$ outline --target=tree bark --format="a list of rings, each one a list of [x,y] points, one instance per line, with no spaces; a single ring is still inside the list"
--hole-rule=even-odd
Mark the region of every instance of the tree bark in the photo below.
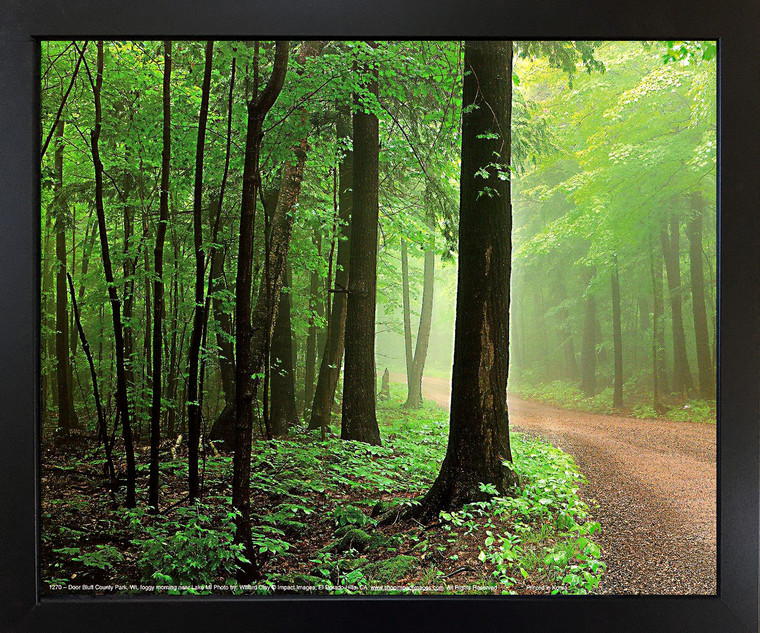
[[[189,374],[188,379],[188,477],[189,497],[191,502],[199,497],[199,452],[201,421],[200,397],[198,391],[200,346],[206,317],[206,307],[204,294],[205,286],[205,254],[203,248],[203,227],[202,204],[204,156],[206,127],[207,123],[213,55],[213,41],[207,41],[205,49],[205,63],[200,105],[196,151],[193,209],[194,246],[196,270],[195,279],[195,306],[192,331],[189,344],[188,359]]]
[[[270,382],[271,398],[270,418],[272,434],[276,436],[282,436],[287,434],[289,428],[298,424],[298,418],[295,402],[295,386],[293,366],[293,354],[291,316],[291,300],[292,284],[290,266],[286,260],[286,273],[283,290],[281,290],[272,339],[271,354],[271,378]]]
[[[615,257],[611,277],[611,283],[613,326],[614,366],[613,399],[613,408],[620,409],[623,407],[623,362],[622,339],[620,294],[619,275],[617,260]]]
[[[242,194],[235,309],[236,329],[235,421],[234,438],[232,505],[237,510],[235,542],[244,546],[243,553],[250,562],[242,566],[238,574],[238,581],[245,582],[252,580],[256,572],[256,568],[251,531],[250,506],[250,466],[252,442],[252,405],[255,394],[255,387],[251,377],[258,369],[252,355],[251,296],[253,252],[253,233],[257,195],[260,187],[259,162],[264,118],[281,92],[285,79],[288,61],[289,41],[277,41],[273,71],[266,88],[247,103],[248,116]]]
[[[698,192],[691,195],[691,215],[687,228],[687,235],[689,242],[689,258],[692,299],[700,396],[703,399],[715,399],[715,377],[712,366],[705,304],[704,281],[702,258],[702,233],[703,201],[702,197]]]
[[[103,77],[103,41],[97,41],[97,71],[94,89],[95,113],[95,126],[91,133],[91,146],[95,176],[95,200],[104,272],[107,284],[112,313],[117,377],[117,408],[120,416],[125,447],[127,467],[127,487],[125,505],[129,508],[135,507],[135,485],[136,475],[130,413],[128,401],[125,367],[123,330],[121,318],[121,304],[114,281],[111,262],[103,200],[103,167],[99,152],[99,141],[101,130],[101,96]]]
[[[682,296],[680,272],[680,229],[678,217],[674,214],[670,215],[670,235],[666,226],[661,229],[661,240],[670,298],[672,321],[673,355],[673,374],[672,387],[673,391],[685,394],[693,388],[693,382],[688,362],[682,312]]]
[[[329,428],[335,394],[342,364],[347,305],[347,290],[349,283],[350,236],[353,195],[353,170],[352,131],[349,116],[346,110],[340,110],[338,114],[337,133],[338,140],[347,139],[347,147],[339,165],[339,189],[338,196],[340,221],[336,238],[338,242],[334,289],[328,327],[328,336],[320,367],[309,424],[309,429]]]
[[[154,254],[153,307],[153,362],[152,366],[153,386],[151,411],[150,454],[148,497],[148,505],[154,512],[158,512],[159,496],[159,452],[161,431],[160,426],[162,386],[162,332],[164,305],[163,254],[166,231],[169,218],[169,190],[171,147],[171,95],[172,43],[169,39],[164,44],[163,103],[163,140],[159,218],[157,227]]]
[[[379,126],[377,116],[370,112],[365,112],[358,93],[355,97],[355,111],[353,115],[354,167],[354,194],[351,227],[350,279],[348,294],[345,333],[345,360],[341,438],[347,440],[357,440],[377,445],[382,444],[376,417],[375,400],[376,386],[375,355],[376,272],[379,201],[378,196],[379,174]],[[365,79],[365,90],[376,98],[378,91],[377,71],[370,71],[365,66],[361,71]]]
[[[504,462],[512,462],[506,394],[509,357],[509,304],[512,212],[509,181],[499,177],[508,175],[511,155],[512,41],[466,41],[464,63],[461,172],[460,183],[459,259],[450,423],[447,451],[437,479],[415,513],[424,520],[436,518],[440,510],[453,508],[489,496],[480,489],[480,483],[491,484],[503,495],[515,484],[514,473]],[[485,168],[489,178],[477,177]]]

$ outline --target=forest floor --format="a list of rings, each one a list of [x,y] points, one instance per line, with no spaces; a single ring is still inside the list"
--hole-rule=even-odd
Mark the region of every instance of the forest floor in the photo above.
[[[594,538],[602,550],[601,559],[608,565],[596,593],[615,594],[715,594],[717,574],[716,533],[716,424],[632,418],[565,410],[525,400],[509,398],[510,428],[528,435],[539,436],[573,456],[588,481],[581,488],[582,495],[599,503],[590,516],[602,525]],[[450,382],[440,378],[424,378],[422,395],[448,409],[450,397]],[[404,375],[392,375],[390,380],[405,382]]]

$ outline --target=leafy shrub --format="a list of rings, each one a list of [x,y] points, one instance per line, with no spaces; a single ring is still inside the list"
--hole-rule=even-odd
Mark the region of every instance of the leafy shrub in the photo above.
[[[177,508],[174,519],[159,515],[152,517],[140,508],[127,510],[126,515],[133,530],[145,537],[133,539],[133,543],[139,546],[143,578],[144,582],[160,584],[193,586],[210,584],[234,576],[240,562],[248,562],[242,553],[243,545],[233,543],[235,511],[226,511],[220,516],[214,517],[213,513],[219,511],[214,507],[203,503],[184,508]]]

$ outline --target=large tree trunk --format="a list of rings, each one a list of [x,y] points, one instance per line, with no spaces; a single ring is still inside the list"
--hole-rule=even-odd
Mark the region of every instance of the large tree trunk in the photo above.
[[[411,367],[407,367],[407,398],[403,406],[409,408],[420,408],[423,402],[422,391],[422,381],[429,343],[432,321],[434,286],[435,251],[432,247],[428,247],[425,252],[424,258],[422,303],[417,336],[414,352],[411,356]],[[428,222],[430,228],[434,231],[434,221],[431,213]]]
[[[623,363],[622,340],[620,294],[619,275],[617,259],[615,258],[611,275],[611,287],[613,322],[614,369],[613,394],[613,408],[620,409],[623,407]]]
[[[309,425],[309,429],[329,428],[332,409],[343,357],[347,302],[346,290],[349,284],[350,229],[353,195],[353,157],[351,140],[352,130],[348,113],[344,110],[340,110],[338,115],[337,130],[338,139],[348,139],[347,147],[339,165],[339,190],[338,195],[340,223],[336,237],[338,244],[333,297],[328,326],[328,335],[317,381]]]
[[[375,407],[376,380],[374,355],[375,347],[376,279],[379,200],[378,196],[379,174],[379,128],[377,115],[364,111],[360,98],[355,95],[356,110],[353,115],[354,163],[354,194],[351,227],[350,279],[349,283],[345,332],[345,360],[341,439],[361,441],[377,445],[381,442]],[[366,67],[361,70],[366,82],[365,87],[369,94],[376,96],[378,92],[377,71],[371,72]]]
[[[595,298],[590,287],[590,282],[593,277],[593,273],[589,273],[587,279],[586,296],[584,300],[584,310],[583,331],[581,356],[581,389],[587,397],[595,396],[596,390],[596,313]]]
[[[64,435],[68,435],[72,427],[76,424],[73,406],[69,348],[69,328],[67,304],[66,255],[66,215],[61,193],[63,178],[63,147],[64,125],[63,120],[58,121],[56,133],[55,166],[56,181],[54,185],[55,228],[56,240],[56,317],[55,321],[57,402],[58,414],[58,431]]]
[[[670,235],[664,225],[661,231],[661,241],[664,258],[671,305],[673,349],[673,376],[672,387],[673,391],[685,394],[693,388],[693,382],[688,362],[682,312],[682,297],[680,271],[680,229],[678,217],[674,213],[670,217]]]
[[[488,496],[480,490],[480,483],[493,484],[499,493],[507,493],[515,481],[513,473],[503,462],[512,460],[506,394],[509,352],[508,338],[511,241],[511,202],[509,181],[498,177],[509,169],[511,154],[512,41],[469,41],[465,43],[463,94],[462,146],[460,187],[459,259],[450,423],[447,451],[437,479],[415,513],[424,520],[434,519],[441,509],[457,508],[464,504]],[[481,170],[487,170],[489,177],[485,180],[475,176]]]
[[[123,330],[121,318],[121,304],[114,280],[112,269],[103,201],[103,167],[99,152],[99,140],[101,129],[101,96],[103,76],[103,41],[97,41],[97,73],[94,88],[95,114],[95,126],[91,133],[91,146],[95,175],[95,198],[104,272],[107,284],[112,313],[116,359],[117,383],[117,407],[121,421],[123,438],[125,446],[127,467],[127,487],[125,503],[127,508],[135,507],[135,487],[136,473],[125,369]]]
[[[689,242],[689,257],[692,300],[695,333],[697,362],[700,390],[700,397],[704,399],[713,399],[715,395],[715,377],[712,367],[704,291],[704,277],[702,259],[702,232],[703,200],[700,194],[694,193],[691,198],[692,204],[691,215],[687,228],[687,235]]]
[[[166,231],[169,218],[169,187],[171,148],[171,94],[172,42],[166,39],[164,46],[163,105],[163,143],[161,172],[160,213],[157,228],[154,255],[153,306],[153,361],[152,366],[153,386],[151,412],[150,451],[150,460],[148,494],[148,504],[153,511],[158,512],[159,496],[159,460],[162,384],[162,332],[164,305],[163,254]]]
[[[293,364],[293,354],[291,316],[291,298],[292,286],[290,266],[286,260],[286,274],[284,282],[284,287],[280,295],[277,313],[272,337],[271,354],[271,377],[270,382],[271,400],[270,417],[272,434],[276,436],[286,435],[289,427],[294,426],[299,422],[295,402],[295,386]]]
[[[265,89],[248,102],[248,117],[243,179],[235,309],[236,329],[236,384],[235,397],[236,409],[234,433],[232,504],[237,512],[235,542],[243,545],[243,553],[250,562],[241,567],[238,576],[239,582],[247,582],[253,579],[256,569],[251,530],[250,507],[250,466],[252,442],[252,406],[255,395],[255,388],[251,377],[258,369],[252,355],[251,296],[253,252],[253,236],[257,195],[260,187],[259,160],[264,119],[282,90],[287,69],[289,42],[278,40],[272,74]],[[258,65],[258,43],[255,60]]]
[[[204,294],[205,286],[205,254],[203,248],[203,227],[202,204],[205,137],[208,113],[213,52],[213,41],[207,41],[205,49],[205,60],[204,77],[202,85],[196,151],[193,210],[194,247],[196,268],[195,281],[195,308],[188,354],[189,375],[188,380],[188,475],[189,497],[192,503],[199,495],[199,451],[201,424],[200,396],[198,391],[200,346],[206,319],[206,307]]]

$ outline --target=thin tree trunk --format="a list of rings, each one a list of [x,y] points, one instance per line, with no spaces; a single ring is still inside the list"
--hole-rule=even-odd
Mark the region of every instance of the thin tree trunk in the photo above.
[[[569,311],[566,307],[562,307],[560,313],[562,324],[560,328],[564,353],[565,365],[565,374],[568,380],[574,381],[578,379],[578,367],[576,354],[573,342],[572,333],[569,321]],[[558,274],[558,292],[560,303],[563,304],[567,299],[566,290],[562,276]]]
[[[208,320],[209,308],[208,310],[209,298],[213,296],[212,302],[214,318],[218,322],[217,337],[217,344],[220,350],[219,356],[220,374],[225,401],[225,409],[234,412],[235,384],[234,352],[232,342],[232,324],[230,316],[224,309],[220,293],[226,289],[224,279],[224,259],[225,251],[217,242],[229,167],[232,131],[232,117],[233,99],[236,69],[236,58],[232,58],[231,75],[228,99],[228,112],[225,160],[218,201],[211,203],[209,222],[211,227],[212,249],[209,276],[209,289],[207,295],[206,319]]]
[[[694,193],[691,198],[692,213],[688,224],[687,235],[689,242],[689,254],[690,274],[698,372],[699,377],[700,397],[704,399],[713,399],[715,395],[715,377],[712,367],[704,291],[704,277],[702,259],[702,232],[703,200],[700,194]]]
[[[288,428],[297,425],[298,419],[295,402],[295,387],[293,367],[293,356],[291,314],[292,276],[289,263],[286,261],[286,274],[282,291],[279,299],[277,315],[275,321],[271,349],[271,378],[270,382],[271,398],[271,407],[270,414],[272,434],[276,436],[281,436],[287,434]]]
[[[232,504],[237,512],[236,523],[235,543],[243,545],[243,552],[249,562],[241,567],[238,574],[238,580],[243,583],[252,580],[256,573],[256,565],[252,540],[250,510],[250,467],[252,443],[252,406],[255,395],[255,387],[251,377],[257,371],[252,353],[251,296],[253,252],[253,236],[257,195],[260,187],[259,160],[264,119],[282,90],[287,69],[289,41],[277,41],[273,71],[266,88],[247,103],[248,116],[242,194],[235,309],[236,333],[236,354],[235,397],[236,409],[234,437]],[[257,42],[255,65],[258,74],[258,46]]]
[[[196,267],[195,284],[195,306],[193,324],[189,347],[188,405],[187,409],[188,423],[188,481],[190,502],[195,501],[199,495],[199,452],[201,421],[200,397],[198,391],[200,345],[206,319],[204,289],[205,291],[205,255],[203,250],[202,203],[205,136],[208,114],[213,52],[213,41],[207,41],[205,49],[205,60],[204,77],[202,86],[197,139],[193,207],[194,246]]]
[[[613,327],[614,365],[613,408],[620,409],[623,407],[623,362],[620,297],[619,272],[616,258],[615,257],[611,277],[611,283]]]
[[[56,236],[56,318],[55,322],[56,332],[56,371],[58,422],[58,431],[67,436],[76,422],[72,415],[73,409],[71,384],[69,380],[70,376],[69,341],[66,276],[66,215],[62,197],[63,175],[63,150],[64,122],[59,120],[56,132],[55,167],[56,179],[54,186],[55,230]]]
[[[379,446],[381,442],[375,407],[376,382],[375,357],[376,272],[379,202],[378,197],[379,171],[379,129],[377,115],[364,111],[360,98],[356,94],[355,103],[357,109],[353,116],[354,162],[354,195],[351,225],[350,284],[348,291],[347,312],[345,331],[345,366],[341,439],[362,441]],[[365,90],[372,95],[378,95],[377,69],[370,73],[366,67],[361,72],[366,78]]]
[[[329,427],[334,400],[343,357],[347,302],[346,290],[349,284],[350,230],[353,195],[353,172],[352,133],[349,116],[345,108],[338,112],[337,133],[338,140],[348,139],[347,147],[338,167],[338,199],[340,224],[336,238],[338,241],[334,289],[328,327],[328,336],[319,371],[309,425],[309,429],[325,429]]]
[[[454,508],[488,496],[481,489],[480,483],[492,484],[500,494],[506,494],[515,481],[513,473],[503,462],[512,461],[506,394],[509,358],[509,300],[511,257],[511,206],[510,183],[498,176],[508,172],[511,159],[512,41],[466,41],[464,61],[461,173],[460,182],[459,258],[450,422],[447,451],[437,479],[414,514],[425,521],[436,518],[441,509]],[[484,169],[488,171],[489,179],[477,178],[475,174]],[[491,187],[484,196],[484,186]]]
[[[55,357],[55,339],[54,320],[51,316],[51,299],[53,283],[54,259],[51,246],[52,220],[54,213],[53,209],[48,209],[45,222],[42,251],[43,255],[42,270],[42,297],[41,328],[44,335],[42,350],[45,355],[42,374],[42,396],[41,409],[43,413],[47,413],[49,402],[55,404],[56,399],[55,375],[50,365]]]
[[[101,96],[103,77],[103,41],[97,41],[97,73],[94,89],[95,113],[95,126],[91,133],[91,146],[95,175],[95,198],[104,272],[112,311],[116,360],[117,386],[117,406],[121,422],[126,454],[127,470],[127,488],[125,504],[128,508],[135,507],[135,489],[136,473],[125,369],[123,330],[121,318],[121,305],[114,281],[111,262],[103,201],[103,167],[99,152],[99,140],[101,129]]]
[[[422,389],[422,380],[429,343],[432,321],[433,298],[435,281],[434,275],[435,259],[435,252],[431,246],[425,251],[423,277],[423,295],[417,336],[410,373],[408,370],[408,382],[407,397],[404,406],[408,408],[418,408],[423,404]],[[431,213],[428,218],[429,229],[434,230],[434,220]]]
[[[663,313],[662,282],[662,263],[657,256],[650,237],[649,251],[651,276],[653,293],[652,335],[653,405],[654,410],[659,415],[666,411],[662,401],[662,393],[665,388],[663,381],[664,367],[663,368],[664,346],[661,320]]]
[[[596,391],[596,339],[595,335],[596,321],[596,312],[595,299],[590,287],[590,282],[593,277],[593,272],[590,272],[587,277],[587,281],[586,296],[584,300],[584,313],[582,347],[581,372],[581,389],[587,397],[591,397],[595,395]]]
[[[411,377],[414,360],[413,355],[413,347],[411,327],[410,289],[408,267],[408,249],[406,240],[402,235],[401,240],[401,261],[402,283],[402,308],[403,314],[404,336],[405,366],[408,389],[412,379]]]
[[[88,361],[97,415],[98,425],[98,435],[103,444],[106,460],[104,466],[104,470],[109,479],[109,487],[111,491],[115,492],[117,488],[117,481],[112,456],[112,446],[108,439],[108,435],[105,416],[100,398],[96,372],[92,355],[79,315],[73,282],[71,276],[67,274],[70,294],[72,302],[72,309],[75,319],[76,326],[81,340],[83,350]]]
[[[666,226],[661,229],[661,240],[670,298],[672,321],[673,353],[673,391],[685,394],[694,387],[687,356],[685,336],[683,324],[680,267],[680,230],[678,217],[674,213],[670,217],[670,236]]]
[[[163,140],[159,220],[156,231],[156,240],[154,254],[153,313],[153,387],[151,413],[150,467],[149,471],[148,504],[154,513],[158,511],[159,501],[159,453],[161,432],[160,427],[162,387],[162,330],[164,306],[163,261],[164,244],[169,214],[169,190],[171,147],[171,93],[172,43],[169,39],[164,44],[163,105]]]
[[[309,325],[306,348],[304,386],[304,395],[303,399],[305,416],[310,417],[310,408],[313,402],[316,372],[316,365],[318,329],[317,319],[323,316],[324,308],[320,298],[321,285],[319,271],[313,270],[310,276],[309,315]],[[321,260],[321,234],[315,229],[312,239],[318,254]]]

